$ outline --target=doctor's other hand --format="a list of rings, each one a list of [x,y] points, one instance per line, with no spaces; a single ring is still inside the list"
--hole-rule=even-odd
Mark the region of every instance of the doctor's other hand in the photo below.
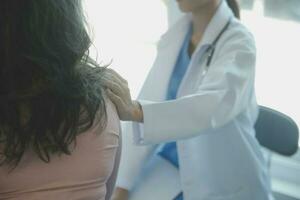
[[[128,200],[129,196],[129,194],[128,190],[121,188],[117,187],[114,192],[112,198],[112,200]]]
[[[106,69],[102,78],[102,82],[105,88],[106,92],[106,93],[110,99],[115,105],[117,109],[118,114],[121,120],[126,121],[130,121],[143,122],[143,112],[141,106],[138,101],[133,101],[130,94],[130,90],[128,86],[128,82],[119,75],[118,73],[111,69]]]

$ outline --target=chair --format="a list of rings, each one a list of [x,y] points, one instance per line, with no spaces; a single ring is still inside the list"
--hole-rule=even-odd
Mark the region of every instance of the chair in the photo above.
[[[260,106],[260,110],[259,115],[257,121],[255,125],[256,135],[257,139],[261,145],[272,151],[285,156],[292,156],[297,152],[298,148],[298,138],[299,136],[297,124],[291,118],[284,114],[267,107]],[[296,198],[290,197],[283,194],[275,193],[274,192],[274,196],[276,200],[297,200]]]
[[[255,127],[256,133],[256,137],[260,144],[270,150],[285,156],[292,156],[297,152],[298,148],[298,143],[299,131],[296,123],[291,118],[284,114],[267,107],[260,106],[260,110],[258,118]]]

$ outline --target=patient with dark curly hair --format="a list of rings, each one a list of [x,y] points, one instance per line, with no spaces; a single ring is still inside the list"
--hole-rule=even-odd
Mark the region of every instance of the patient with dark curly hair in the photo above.
[[[101,67],[90,58],[88,50],[92,43],[88,33],[81,0],[2,0],[0,6],[0,200],[7,200],[80,200],[106,200],[110,199],[115,182],[118,167],[120,151],[120,124],[118,115],[114,106],[106,96],[103,89],[102,78],[107,70],[105,66]]]

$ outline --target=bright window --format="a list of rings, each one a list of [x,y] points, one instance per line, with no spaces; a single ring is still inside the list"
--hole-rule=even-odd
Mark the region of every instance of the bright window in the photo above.
[[[85,0],[87,14],[89,18],[89,21],[93,29],[94,41],[95,46],[98,51],[98,62],[103,60],[103,64],[108,63],[112,60],[112,65],[110,66],[128,80],[132,95],[135,99],[149,70],[152,65],[156,55],[156,43],[162,34],[166,31],[168,24],[167,9],[162,0],[128,0],[124,1],[116,0]],[[95,56],[95,50],[93,47],[90,52]]]

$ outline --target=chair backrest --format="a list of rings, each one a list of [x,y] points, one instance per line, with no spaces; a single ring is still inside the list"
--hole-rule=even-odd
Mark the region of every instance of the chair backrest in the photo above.
[[[286,156],[290,156],[296,153],[298,149],[298,143],[299,131],[296,123],[291,118],[286,115],[282,113],[266,107],[260,105],[260,110],[258,118],[256,124],[255,123],[256,136],[260,144],[270,150],[275,152]]]

